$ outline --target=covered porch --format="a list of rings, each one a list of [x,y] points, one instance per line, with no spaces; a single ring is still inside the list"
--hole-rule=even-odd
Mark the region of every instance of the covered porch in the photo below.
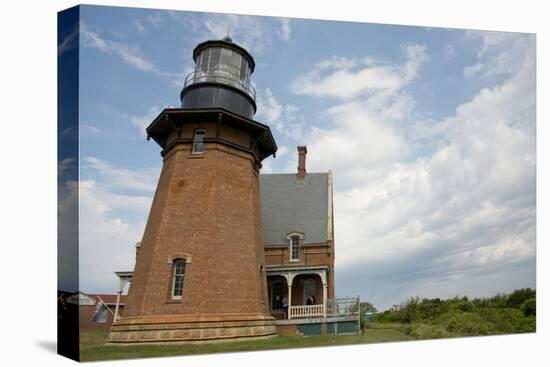
[[[270,313],[277,319],[322,318],[326,318],[327,314],[327,299],[328,295],[327,286],[327,278],[328,266],[317,267],[301,267],[299,268],[283,267],[267,269],[267,279]],[[285,302],[289,307],[284,307]]]

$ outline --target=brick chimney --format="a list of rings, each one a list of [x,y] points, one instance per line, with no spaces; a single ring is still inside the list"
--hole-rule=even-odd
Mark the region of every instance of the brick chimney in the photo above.
[[[298,153],[298,174],[297,172],[298,178],[302,179],[305,177],[306,173],[306,161],[307,147],[305,146],[299,146],[297,147]]]

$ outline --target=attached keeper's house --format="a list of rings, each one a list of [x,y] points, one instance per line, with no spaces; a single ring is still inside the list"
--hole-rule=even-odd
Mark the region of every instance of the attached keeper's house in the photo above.
[[[334,298],[334,235],[332,193],[332,172],[318,173],[306,173],[305,165],[307,150],[306,146],[299,146],[298,172],[289,174],[260,174],[260,183],[266,271],[271,314],[278,319],[306,317],[326,317],[326,300]],[[288,312],[284,315],[283,300],[288,304]]]
[[[298,146],[298,166],[297,173],[274,174],[260,174],[260,184],[265,262],[270,313],[275,317],[279,335],[314,335],[355,333],[359,331],[359,317],[356,311],[359,300],[355,298],[335,299],[334,274],[335,249],[333,211],[333,183],[331,171],[311,173],[306,172],[306,161],[307,147]]]

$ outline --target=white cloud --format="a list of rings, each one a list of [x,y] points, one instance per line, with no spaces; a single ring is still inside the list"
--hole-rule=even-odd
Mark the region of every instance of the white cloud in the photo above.
[[[289,18],[279,18],[280,26],[280,36],[282,40],[288,41],[290,38],[291,31],[290,20]]]
[[[475,63],[477,64],[470,65],[464,68],[463,71],[463,75],[466,77],[470,77],[474,76],[486,67],[485,66],[483,63]]]
[[[281,134],[294,140],[298,140],[302,139],[304,135],[305,123],[303,116],[299,113],[299,109],[295,106],[290,104],[282,104],[275,96],[269,88],[264,89],[266,90],[258,90],[257,97],[258,110],[257,117],[259,119],[265,119],[267,124]]]
[[[359,183],[372,181],[386,174],[399,161],[412,152],[411,144],[407,138],[414,101],[403,89],[418,77],[418,70],[428,59],[426,46],[410,44],[401,46],[404,56],[404,63],[381,65],[370,57],[352,59],[337,57],[317,63],[312,72],[298,77],[291,84],[291,90],[297,93],[312,95],[318,97],[332,97],[351,100],[332,106],[321,115],[331,123],[325,128],[314,127],[304,135],[308,146],[308,163],[313,171],[334,168],[342,183],[342,187],[350,188]],[[364,152],[360,157],[357,152]]]
[[[363,134],[353,133],[353,126],[346,126],[352,133],[344,139],[338,134],[343,131],[339,125],[329,133],[323,135],[324,141],[314,140],[313,146],[319,144],[318,151],[309,155],[320,166],[326,160],[334,168],[336,185],[341,188],[335,194],[335,206],[339,239],[337,261],[340,267],[362,261],[366,263],[401,259],[421,253],[435,253],[425,266],[446,264],[442,272],[473,267],[486,267],[512,263],[534,257],[535,200],[535,123],[534,108],[535,104],[534,49],[522,56],[523,69],[512,78],[494,88],[481,90],[475,97],[459,106],[454,114],[441,123],[447,137],[432,155],[411,161],[399,161],[400,155],[389,150],[380,154],[395,163],[385,172],[368,180],[363,177],[350,177],[350,171],[356,176],[373,165],[364,163],[371,154],[380,153],[366,143],[357,149],[360,140],[371,139],[377,141],[386,134],[389,140],[380,144],[383,148],[392,147],[390,136],[399,137],[399,131],[388,124],[385,133]],[[327,144],[344,145],[344,148],[322,149]],[[350,115],[361,116],[361,111],[350,109]],[[395,149],[399,150],[401,141],[395,141]]]
[[[522,69],[525,55],[535,47],[535,38],[533,34],[521,34],[508,32],[470,31],[466,31],[466,38],[481,41],[481,46],[477,54],[477,61],[475,64],[466,66],[463,71],[464,77],[471,77],[475,76],[488,77],[503,75],[509,76],[518,72]]]
[[[405,62],[382,65],[369,59],[332,58],[316,64],[311,72],[295,80],[292,91],[320,98],[333,97],[338,102],[322,114],[329,124],[324,128],[314,127],[306,132],[309,171],[324,171],[333,168],[335,188],[335,209],[337,245],[336,264],[339,270],[361,264],[364,268],[376,264],[386,269],[393,263],[410,261],[431,271],[414,270],[419,284],[428,284],[419,278],[440,280],[447,283],[476,277],[471,269],[484,269],[488,272],[498,267],[534,258],[535,234],[535,88],[534,45],[520,35],[509,40],[511,48],[502,47],[499,53],[487,46],[480,61],[507,60],[509,78],[495,87],[482,89],[473,98],[459,105],[453,115],[437,121],[415,121],[415,101],[403,88],[418,78],[420,67],[427,59],[427,50],[419,46],[404,46]],[[414,155],[418,148],[430,147],[421,155]],[[488,72],[483,65],[479,72]],[[492,45],[501,43],[486,41]]]
[[[167,20],[172,18],[178,21],[182,21],[183,18],[177,16],[175,11],[157,10],[148,12],[146,16],[138,18],[133,18],[132,22],[136,29],[140,33],[144,33],[151,27],[158,29],[164,24]]]
[[[145,223],[144,221],[133,223],[126,221],[120,216],[113,213],[114,209],[128,209],[145,219],[151,201],[150,197],[138,197],[113,194],[100,188],[95,181],[91,180],[80,181],[79,190],[79,232],[80,286],[82,290],[89,292],[114,292],[118,284],[114,271],[133,270],[135,243],[141,239]]]
[[[392,129],[385,121],[390,119],[384,117],[385,110],[370,110],[369,106],[356,101],[335,106],[326,111],[326,115],[333,123],[330,128],[312,128],[306,138],[308,149],[308,164],[312,171],[323,170],[334,168],[335,174],[348,186],[370,181],[391,169],[393,163],[403,157],[409,150],[407,142]]]
[[[122,168],[94,157],[87,157],[82,160],[81,169],[81,180],[79,185],[72,184],[73,191],[79,189],[78,195],[79,201],[79,233],[80,283],[83,290],[93,292],[112,292],[116,289],[117,281],[114,271],[125,270],[132,270],[134,261],[134,245],[141,239],[159,174],[157,168],[144,168],[133,170]]]
[[[131,46],[120,42],[109,40],[100,36],[99,34],[91,30],[86,24],[81,22],[80,29],[81,46],[95,49],[105,53],[114,55],[118,57],[129,65],[140,71],[149,72],[165,77],[169,77],[170,74],[159,69],[145,56],[142,53],[137,46]]]
[[[94,126],[87,124],[82,124],[80,125],[83,131],[89,132],[93,134],[97,134],[101,133],[101,130],[98,128]]]
[[[144,33],[145,31],[145,27],[142,21],[138,19],[133,19],[133,23],[136,28],[136,30],[140,33]]]
[[[58,44],[58,56],[60,56],[67,51],[73,49],[77,46],[79,37],[78,27],[75,27],[75,29],[64,37],[62,41]]]
[[[282,146],[278,148],[277,155],[278,157],[282,157],[288,153],[289,151],[289,150],[286,146]]]
[[[456,52],[453,46],[449,44],[448,44],[444,47],[443,51],[444,55],[447,60],[449,60],[455,57],[456,56]]]
[[[242,15],[228,14],[208,14],[204,20],[204,26],[206,30],[206,34],[201,37],[205,39],[221,39],[229,33],[230,37],[237,43],[253,54],[258,54],[272,47],[273,37],[275,35],[280,39],[284,41],[289,40],[291,31],[290,23],[288,19],[282,18],[278,21],[273,21],[264,17]]]
[[[273,94],[269,88],[265,88],[265,97],[261,96],[262,100],[260,103],[262,104],[260,111],[261,115],[263,116],[270,122],[276,126],[281,126],[284,124],[280,121],[283,111],[283,107],[278,101]]]
[[[401,47],[406,61],[401,65],[393,65],[379,64],[370,58],[359,59],[355,58],[335,57],[319,62],[307,73],[298,76],[290,85],[290,90],[296,94],[309,95],[323,97],[333,97],[343,99],[355,98],[365,93],[383,93],[390,94],[402,88],[416,77],[419,67],[426,62],[428,58],[426,46],[422,45],[411,44]]]
[[[76,159],[74,157],[70,157],[62,160],[58,162],[58,175],[60,178],[64,177],[65,173],[71,170],[72,168],[73,170],[76,163]]]
[[[158,167],[132,170],[116,166],[106,161],[101,160],[95,157],[84,157],[82,164],[82,169],[86,170],[89,175],[96,177],[96,181],[100,182],[102,188],[110,190],[129,190],[146,192],[151,193],[155,190],[157,181],[159,176],[159,171]]]
[[[262,162],[261,174],[268,174],[273,173],[273,168],[272,166],[273,160],[272,158],[268,158],[263,161]]]

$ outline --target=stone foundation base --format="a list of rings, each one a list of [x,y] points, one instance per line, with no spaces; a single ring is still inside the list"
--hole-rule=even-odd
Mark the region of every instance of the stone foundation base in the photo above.
[[[128,317],[122,319],[112,325],[107,344],[124,344],[147,343],[153,344],[164,343],[194,343],[215,342],[272,337],[278,334],[274,319],[270,315],[256,314],[223,314],[221,315],[171,315]]]

